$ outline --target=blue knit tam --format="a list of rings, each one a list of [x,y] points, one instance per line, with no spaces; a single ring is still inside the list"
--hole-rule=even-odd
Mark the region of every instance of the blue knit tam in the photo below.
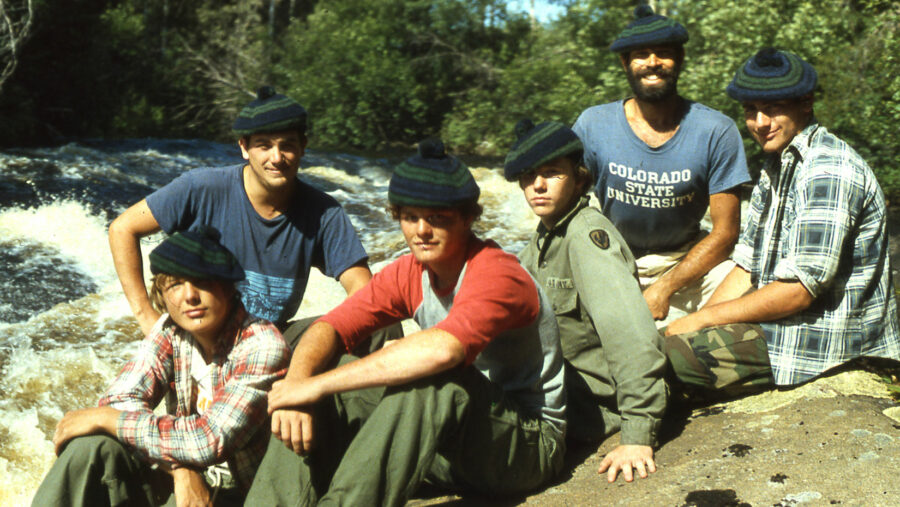
[[[785,51],[779,51],[773,48],[766,48],[759,51],[739,68],[726,90],[730,97],[741,102],[760,100],[769,101],[797,98],[807,95],[813,91],[817,83],[817,73],[811,65],[795,54]]]
[[[575,153],[583,153],[583,144],[573,131],[568,127],[560,122],[550,121],[543,122],[535,126],[531,119],[524,119],[517,123],[515,129],[517,140],[505,159],[504,170],[504,176],[509,181],[516,181],[524,174],[560,157]]]
[[[394,171],[389,184],[388,199],[392,205],[437,208],[451,208],[470,202],[476,202],[480,194],[480,190],[466,165],[456,158],[446,154],[443,143],[439,140],[425,140],[418,145],[418,153],[397,166]]]
[[[619,33],[617,38],[610,46],[611,51],[617,53],[626,53],[635,49],[659,45],[683,45],[689,38],[687,31],[683,25],[662,15],[655,14],[649,5],[640,5],[634,9],[634,19],[623,31]]]
[[[272,86],[262,86],[257,93],[257,98],[245,106],[241,111],[232,126],[233,133],[238,136],[247,136],[253,134],[292,130],[297,130],[303,135],[307,130],[307,112],[301,105],[294,100],[284,95],[276,93]]]
[[[199,279],[212,279],[233,282],[244,280],[245,273],[232,253],[219,243],[220,234],[214,227],[201,226],[191,230],[174,233],[152,250],[149,256],[151,274],[164,274]]]

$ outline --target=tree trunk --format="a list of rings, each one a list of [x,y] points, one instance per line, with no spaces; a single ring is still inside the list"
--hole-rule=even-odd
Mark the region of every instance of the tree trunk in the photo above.
[[[31,24],[33,17],[33,0],[0,0],[0,63],[0,92],[2,92],[3,84],[13,73],[18,62],[18,57],[22,45],[30,33]]]

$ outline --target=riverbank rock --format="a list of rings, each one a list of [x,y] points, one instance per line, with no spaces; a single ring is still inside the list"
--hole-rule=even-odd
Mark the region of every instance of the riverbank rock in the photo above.
[[[612,485],[596,473],[602,456],[618,445],[618,434],[597,446],[571,449],[564,475],[557,483],[526,497],[501,501],[470,497],[437,497],[415,500],[409,505],[520,505],[556,506],[565,505],[736,506],[840,505],[881,506],[900,505],[900,410],[879,374],[858,370],[831,375],[791,390],[768,392],[725,403],[680,411],[667,418],[662,445],[656,453],[658,472],[628,484],[620,477]]]

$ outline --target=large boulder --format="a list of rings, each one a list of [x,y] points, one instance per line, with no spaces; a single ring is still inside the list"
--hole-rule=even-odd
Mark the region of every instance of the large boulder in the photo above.
[[[886,384],[878,374],[858,370],[829,375],[794,389],[774,391],[701,408],[687,409],[668,418],[662,447],[656,453],[658,472],[628,484],[620,477],[612,485],[596,473],[603,455],[618,445],[618,434],[597,446],[577,447],[570,450],[567,470],[557,483],[530,496],[499,503],[538,505],[759,506],[807,504],[814,505],[900,505],[900,408],[892,398]],[[453,496],[415,500],[412,505],[499,505],[496,499]]]

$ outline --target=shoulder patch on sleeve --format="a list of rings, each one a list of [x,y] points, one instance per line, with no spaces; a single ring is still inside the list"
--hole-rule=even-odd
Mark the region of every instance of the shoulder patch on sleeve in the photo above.
[[[609,248],[610,243],[608,234],[605,230],[601,229],[595,229],[588,234],[592,242],[598,247],[605,250],[605,249]]]

